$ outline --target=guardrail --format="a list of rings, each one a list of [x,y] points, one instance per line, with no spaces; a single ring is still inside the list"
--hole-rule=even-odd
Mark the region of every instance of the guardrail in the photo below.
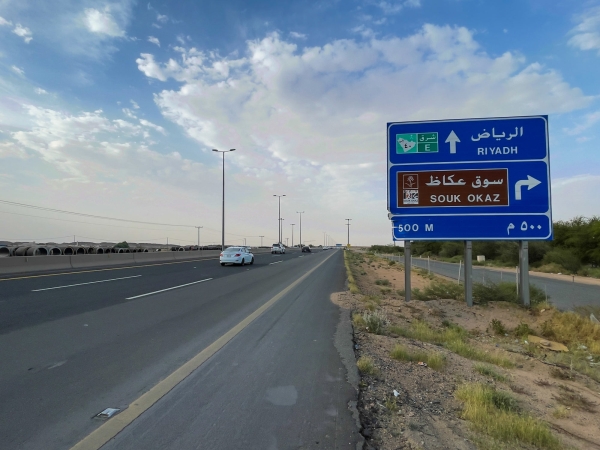
[[[200,259],[218,258],[221,250],[204,250],[200,251],[170,251],[146,253],[117,253],[50,256],[16,256],[8,258],[0,258],[0,275],[8,275],[71,269],[79,269],[127,265],[142,265],[150,263]],[[256,249],[251,251],[255,254],[270,253],[270,249]]]

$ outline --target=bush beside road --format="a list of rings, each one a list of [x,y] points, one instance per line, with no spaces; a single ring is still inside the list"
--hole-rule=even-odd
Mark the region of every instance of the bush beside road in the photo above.
[[[337,301],[352,310],[358,365],[362,375],[359,407],[364,435],[373,448],[390,449],[394,448],[523,449],[535,448],[552,449],[572,448],[589,449],[600,441],[600,420],[595,412],[600,399],[599,337],[600,325],[589,322],[589,313],[559,312],[543,301],[527,310],[514,303],[493,300],[502,294],[502,288],[488,290],[485,301],[469,309],[453,290],[448,291],[452,299],[444,298],[445,281],[424,271],[413,271],[411,281],[421,293],[437,293],[408,303],[404,301],[403,266],[368,253],[345,252],[346,266],[358,292],[340,294]],[[569,352],[555,352],[533,342],[534,335],[563,344]]]

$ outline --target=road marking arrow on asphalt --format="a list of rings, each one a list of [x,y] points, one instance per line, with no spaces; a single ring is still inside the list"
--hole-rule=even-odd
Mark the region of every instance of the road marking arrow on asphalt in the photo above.
[[[456,151],[456,143],[461,141],[460,140],[453,130],[452,130],[449,135],[445,141],[445,143],[449,143],[450,145],[450,153],[455,155]]]
[[[535,187],[542,183],[538,180],[529,175],[528,175],[526,180],[522,180],[518,181],[515,185],[515,199],[517,200],[521,200],[521,193],[522,189],[520,189],[524,186],[528,186],[528,190],[530,190]]]

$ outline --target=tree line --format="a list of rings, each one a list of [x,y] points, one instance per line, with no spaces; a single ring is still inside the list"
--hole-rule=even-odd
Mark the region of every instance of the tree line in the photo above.
[[[547,270],[576,273],[587,270],[587,266],[593,268],[600,266],[600,216],[588,217],[577,217],[568,221],[559,221],[554,223],[554,241],[529,241],[529,261],[532,268],[547,266]],[[487,262],[491,260],[507,265],[518,265],[519,259],[519,246],[517,241],[473,241],[473,255],[484,255]],[[458,260],[463,256],[464,248],[462,241],[414,241],[411,247],[411,253],[416,256],[434,256]],[[388,252],[403,253],[403,247],[381,246],[372,246],[370,250],[378,252]]]

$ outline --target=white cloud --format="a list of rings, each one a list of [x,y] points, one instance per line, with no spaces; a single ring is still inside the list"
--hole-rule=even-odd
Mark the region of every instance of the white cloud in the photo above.
[[[12,70],[20,76],[23,77],[25,73],[23,69],[18,67],[12,64],[11,69]]]
[[[597,194],[600,190],[600,175],[585,174],[566,178],[558,178],[552,181],[553,220],[567,220],[577,216],[585,216],[590,217],[596,215],[600,215],[600,198]]]
[[[163,28],[159,25],[155,23],[152,23],[152,27],[159,29]]]
[[[576,18],[580,22],[568,33],[573,36],[568,40],[569,45],[584,51],[591,50],[597,50],[600,56],[600,6],[590,8],[590,9]]]
[[[27,159],[28,157],[27,153],[18,145],[12,142],[0,142],[0,159],[5,158],[12,158]]]
[[[130,100],[131,103],[133,108],[135,109],[139,109],[140,108],[138,104],[138,103],[133,100]]]
[[[12,22],[7,20],[0,16],[0,26],[12,26]]]
[[[125,37],[125,31],[120,27],[111,13],[110,7],[108,6],[102,11],[91,8],[86,9],[84,13],[85,14],[84,21],[85,25],[90,32],[113,37]]]
[[[292,30],[289,34],[291,38],[297,39],[301,39],[303,40],[307,38],[307,35],[305,34],[293,31]]]
[[[26,43],[28,43],[33,39],[32,34],[32,33],[29,28],[25,27],[24,28],[21,24],[17,24],[13,30],[12,32],[17,35],[23,38]]]
[[[164,135],[166,135],[166,132],[164,128],[144,119],[139,119],[140,124],[146,127],[152,128],[153,129],[163,134]]]
[[[157,21],[163,23],[165,23],[169,21],[168,16],[159,14],[157,14]]]
[[[382,0],[380,1],[374,1],[375,6],[381,9],[384,14],[388,15],[392,14],[396,14],[406,7],[411,7],[415,8],[421,6],[420,0],[404,0],[388,1]]]
[[[128,108],[123,108],[122,110],[124,114],[128,117],[132,119],[137,119],[137,117],[133,111]]]
[[[204,148],[239,148],[230,163],[247,176],[249,185],[264,187],[271,184],[300,198],[311,199],[311,208],[321,214],[332,215],[356,212],[375,219],[371,227],[389,233],[386,215],[385,135],[384,126],[387,121],[401,121],[567,112],[588,106],[592,99],[564,81],[559,73],[536,62],[528,63],[523,56],[509,52],[494,57],[484,52],[470,30],[458,27],[426,25],[416,33],[405,37],[336,40],[322,46],[301,48],[275,34],[248,43],[243,57],[224,57],[191,49],[179,48],[180,56],[160,63],[152,54],[142,54],[137,60],[139,70],[149,77],[162,81],[173,79],[181,83],[177,90],[167,89],[155,94],[155,100],[165,117],[178,125]]]
[[[578,135],[590,128],[597,123],[600,122],[600,111],[594,111],[596,112],[589,113],[578,119],[578,124],[571,128],[566,128],[562,130],[569,135]]]
[[[152,43],[160,47],[160,42],[158,38],[151,36],[148,37],[148,42]]]
[[[38,87],[39,88],[35,88],[34,92],[39,95],[44,95],[49,93],[47,91],[43,89]]]

